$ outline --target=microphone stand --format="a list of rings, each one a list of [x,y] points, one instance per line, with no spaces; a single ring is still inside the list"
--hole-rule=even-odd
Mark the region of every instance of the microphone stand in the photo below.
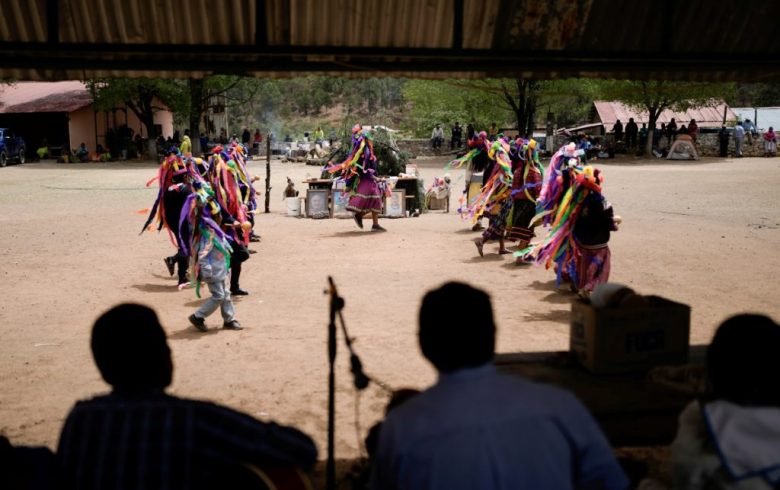
[[[357,390],[365,389],[369,383],[369,379],[362,370],[362,363],[352,348],[352,340],[348,335],[342,313],[345,303],[343,299],[338,295],[332,276],[328,276],[330,300],[328,335],[329,382],[328,389],[328,456],[326,468],[326,490],[336,490],[335,461],[335,364],[337,349],[337,337],[336,316],[339,319],[350,356],[351,371],[354,378],[354,385]]]

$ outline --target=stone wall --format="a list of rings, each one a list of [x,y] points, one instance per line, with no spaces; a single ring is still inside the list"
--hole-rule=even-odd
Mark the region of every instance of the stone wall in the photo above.
[[[717,133],[708,133],[706,134],[700,134],[697,139],[696,148],[700,157],[717,157],[720,153],[719,139]],[[743,156],[748,157],[759,157],[763,156],[763,141],[761,135],[752,138],[752,142],[749,145],[747,137],[743,141]],[[571,139],[560,135],[556,135],[555,140],[555,146],[556,150],[571,140]],[[734,156],[734,151],[735,145],[733,136],[731,136],[729,140],[728,156]]]
[[[717,134],[703,134],[698,137],[696,146],[700,156],[719,156],[720,152],[720,146]],[[752,144],[749,143],[747,138],[743,139],[742,151],[744,157],[759,157],[764,155],[763,142],[761,135],[752,138]],[[734,156],[735,142],[734,138],[730,136],[728,154],[730,156]]]
[[[397,144],[400,150],[410,153],[412,157],[429,156],[435,156],[441,154],[450,152],[449,144],[449,140],[445,139],[438,153],[433,151],[430,139],[406,139],[404,140],[397,140]]]
[[[433,156],[444,153],[449,153],[449,141],[445,140],[439,153],[435,153],[431,146],[430,139],[407,139],[397,141],[398,147],[403,151],[410,153],[412,157],[425,156]],[[708,157],[719,156],[720,151],[718,137],[717,133],[699,134],[696,146],[699,155]],[[748,157],[758,157],[763,156],[763,142],[760,134],[753,138],[752,144],[748,144],[747,137],[743,142],[743,156]],[[569,142],[571,138],[561,135],[555,135],[555,151],[563,145]],[[734,139],[732,135],[729,142],[729,156],[734,156]]]

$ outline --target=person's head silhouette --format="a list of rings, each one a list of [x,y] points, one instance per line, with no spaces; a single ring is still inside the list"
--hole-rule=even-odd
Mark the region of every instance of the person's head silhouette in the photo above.
[[[419,314],[419,342],[424,356],[441,372],[450,372],[463,368],[480,366],[489,362],[494,357],[495,339],[495,326],[490,298],[485,292],[462,283],[450,282],[437,289],[429,291],[423,299]]]
[[[151,308],[137,304],[120,304],[107,311],[97,319],[92,330],[91,347],[96,364],[104,380],[119,391],[135,391],[162,390],[171,383],[173,370],[171,352],[167,344],[165,333],[159,322],[157,315]]]
[[[771,406],[780,407],[780,392],[774,388],[780,368],[777,352],[780,347],[780,326],[765,315],[741,314],[729,318],[720,325],[707,351],[707,369],[713,397],[746,406]]]

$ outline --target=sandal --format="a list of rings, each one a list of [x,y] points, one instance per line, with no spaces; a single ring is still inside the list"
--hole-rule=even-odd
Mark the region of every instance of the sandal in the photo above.
[[[474,240],[474,242],[477,248],[478,252],[481,257],[484,257],[484,253],[483,249],[484,243],[482,239],[483,238],[478,238]]]

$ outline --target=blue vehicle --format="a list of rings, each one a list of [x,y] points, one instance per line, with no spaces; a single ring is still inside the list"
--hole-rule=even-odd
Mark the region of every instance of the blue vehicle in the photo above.
[[[5,128],[0,128],[0,167],[5,167],[10,159],[15,159],[21,164],[25,162],[25,152],[26,146],[24,141],[21,137],[15,136],[12,130]]]

